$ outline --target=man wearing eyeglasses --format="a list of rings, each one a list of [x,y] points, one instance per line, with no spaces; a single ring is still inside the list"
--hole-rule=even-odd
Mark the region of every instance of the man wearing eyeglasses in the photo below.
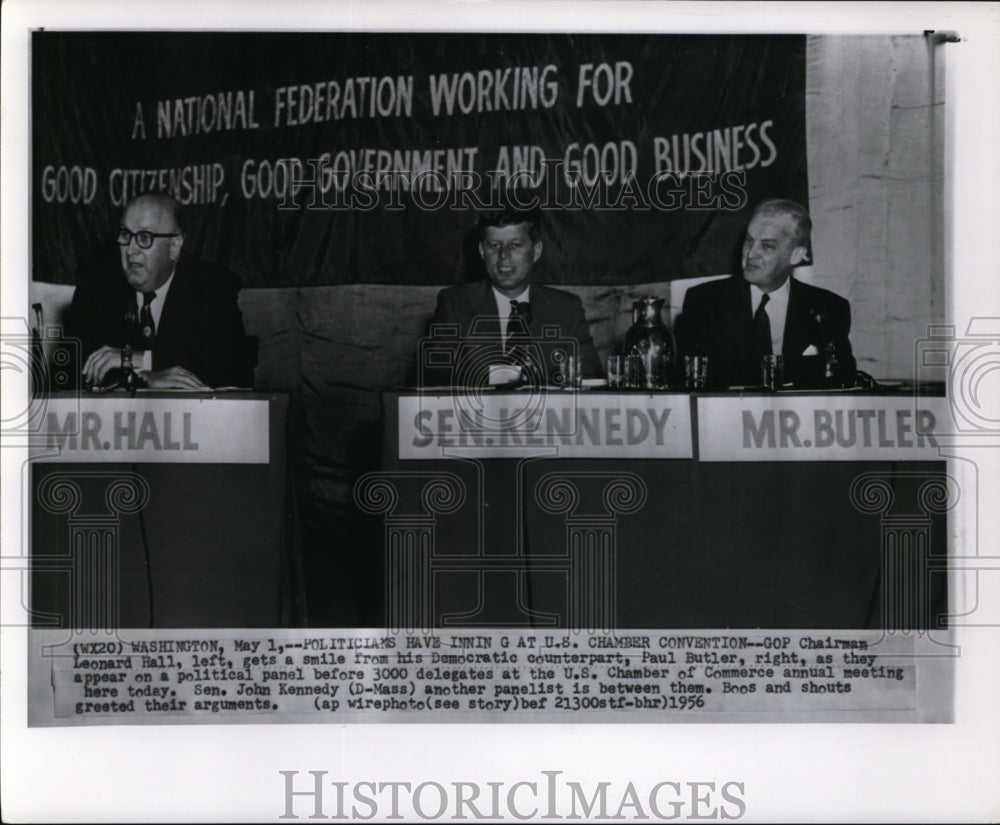
[[[142,194],[125,207],[117,237],[124,277],[78,285],[67,321],[67,331],[81,340],[85,357],[82,373],[85,384],[101,386],[111,370],[120,367],[123,344],[133,344],[135,366],[150,388],[206,389],[223,386],[249,386],[252,382],[252,366],[247,365],[244,327],[237,300],[240,283],[234,274],[181,254],[185,239],[178,202],[165,194]]]

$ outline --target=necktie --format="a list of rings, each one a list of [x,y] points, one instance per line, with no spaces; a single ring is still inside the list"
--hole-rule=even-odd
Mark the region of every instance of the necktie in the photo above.
[[[540,373],[529,342],[530,336],[528,328],[532,318],[530,304],[526,301],[511,301],[511,313],[508,319],[506,349],[507,355],[522,369],[521,380],[524,384],[538,385],[540,381]]]
[[[145,350],[152,350],[155,337],[155,325],[151,310],[151,303],[156,296],[156,292],[147,292],[143,294],[143,304],[140,310],[139,317],[139,348]]]
[[[523,339],[528,337],[528,328],[532,319],[531,308],[529,302],[512,300],[511,303],[511,312],[507,322],[506,336],[510,344],[509,348],[519,339]]]
[[[530,303],[526,301],[519,301],[513,300],[511,303],[511,315],[519,316],[524,319],[526,325],[530,324],[532,319],[532,315]]]
[[[755,332],[755,341],[758,354],[762,356],[772,354],[771,328],[768,314],[766,310],[766,306],[769,301],[769,293],[764,293],[753,317]]]

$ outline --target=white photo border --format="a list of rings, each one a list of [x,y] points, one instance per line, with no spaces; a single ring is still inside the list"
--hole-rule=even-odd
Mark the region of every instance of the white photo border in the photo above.
[[[650,787],[662,782],[744,782],[747,821],[990,820],[1000,811],[999,706],[995,699],[1000,677],[1000,612],[996,603],[982,604],[984,626],[958,632],[962,653],[957,672],[955,724],[946,725],[223,725],[27,729],[26,629],[17,626],[19,576],[2,577],[2,731],[3,811],[9,821],[276,821],[284,811],[283,770],[324,770],[350,782],[538,781],[542,771],[558,770],[580,782]],[[994,85],[1000,74],[1000,7],[996,4],[775,4],[622,2],[350,3],[175,2],[153,6],[119,2],[11,2],[3,3],[2,242],[2,316],[24,316],[29,305],[29,30],[36,28],[158,28],[402,30],[660,31],[671,32],[917,33],[925,29],[957,31],[962,41],[948,46],[947,78],[948,130],[945,183],[946,248],[949,318],[962,330],[973,315],[1000,316],[1000,214],[996,194],[1000,189],[1000,117]],[[20,448],[0,450],[3,556],[21,541]],[[984,449],[979,474],[981,502],[1000,501],[996,460]],[[1000,516],[984,506],[978,528],[981,547],[1000,547]],[[27,390],[4,376],[3,409],[19,409]]]

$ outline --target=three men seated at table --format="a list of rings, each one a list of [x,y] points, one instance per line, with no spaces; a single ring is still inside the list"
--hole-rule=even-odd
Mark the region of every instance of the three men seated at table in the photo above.
[[[251,386],[253,369],[237,299],[240,283],[234,274],[183,255],[184,229],[180,203],[165,194],[144,194],[127,204],[117,236],[123,277],[104,272],[77,287],[67,319],[67,333],[82,340],[84,382],[100,386],[121,363],[122,345],[132,343],[136,367],[150,388],[205,389],[222,386]],[[758,205],[751,216],[742,249],[742,275],[711,281],[688,290],[676,328],[679,355],[708,355],[708,383],[711,388],[760,385],[762,356],[782,354],[786,379],[799,386],[819,386],[832,367],[837,383],[851,384],[856,367],[849,339],[850,305],[832,292],[795,280],[793,268],[811,262],[811,221],[804,207],[792,200],[770,199]],[[534,282],[533,273],[544,250],[536,214],[508,209],[480,215],[479,248],[488,279],[441,290],[431,324],[432,338],[421,351],[421,384],[478,387],[518,380],[558,386],[566,381],[567,356],[573,355],[576,373],[588,379],[604,375],[580,300],[577,295]]]
[[[240,282],[233,273],[182,254],[185,230],[180,203],[164,194],[143,194],[127,203],[117,235],[122,272],[99,271],[77,286],[66,320],[67,334],[81,340],[83,358],[82,377],[85,384],[101,386],[121,364],[122,347],[127,343],[134,347],[134,367],[151,389],[173,388],[199,390],[225,386],[252,387],[254,364],[248,354],[247,340],[237,300]]]

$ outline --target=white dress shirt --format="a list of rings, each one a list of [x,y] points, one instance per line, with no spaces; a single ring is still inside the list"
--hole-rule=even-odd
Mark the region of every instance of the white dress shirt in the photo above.
[[[782,349],[790,289],[790,276],[781,287],[769,293],[769,300],[764,309],[768,316],[769,321],[773,354],[782,354]],[[755,314],[762,298],[764,291],[754,284],[750,284],[751,298],[751,313]]]
[[[155,329],[159,331],[160,320],[165,300],[174,276],[174,271],[170,276],[155,292],[155,297],[150,304]],[[148,350],[142,352],[141,363],[138,368],[144,370],[152,370],[152,352]],[[140,312],[144,302],[144,293],[136,292],[137,307]]]

